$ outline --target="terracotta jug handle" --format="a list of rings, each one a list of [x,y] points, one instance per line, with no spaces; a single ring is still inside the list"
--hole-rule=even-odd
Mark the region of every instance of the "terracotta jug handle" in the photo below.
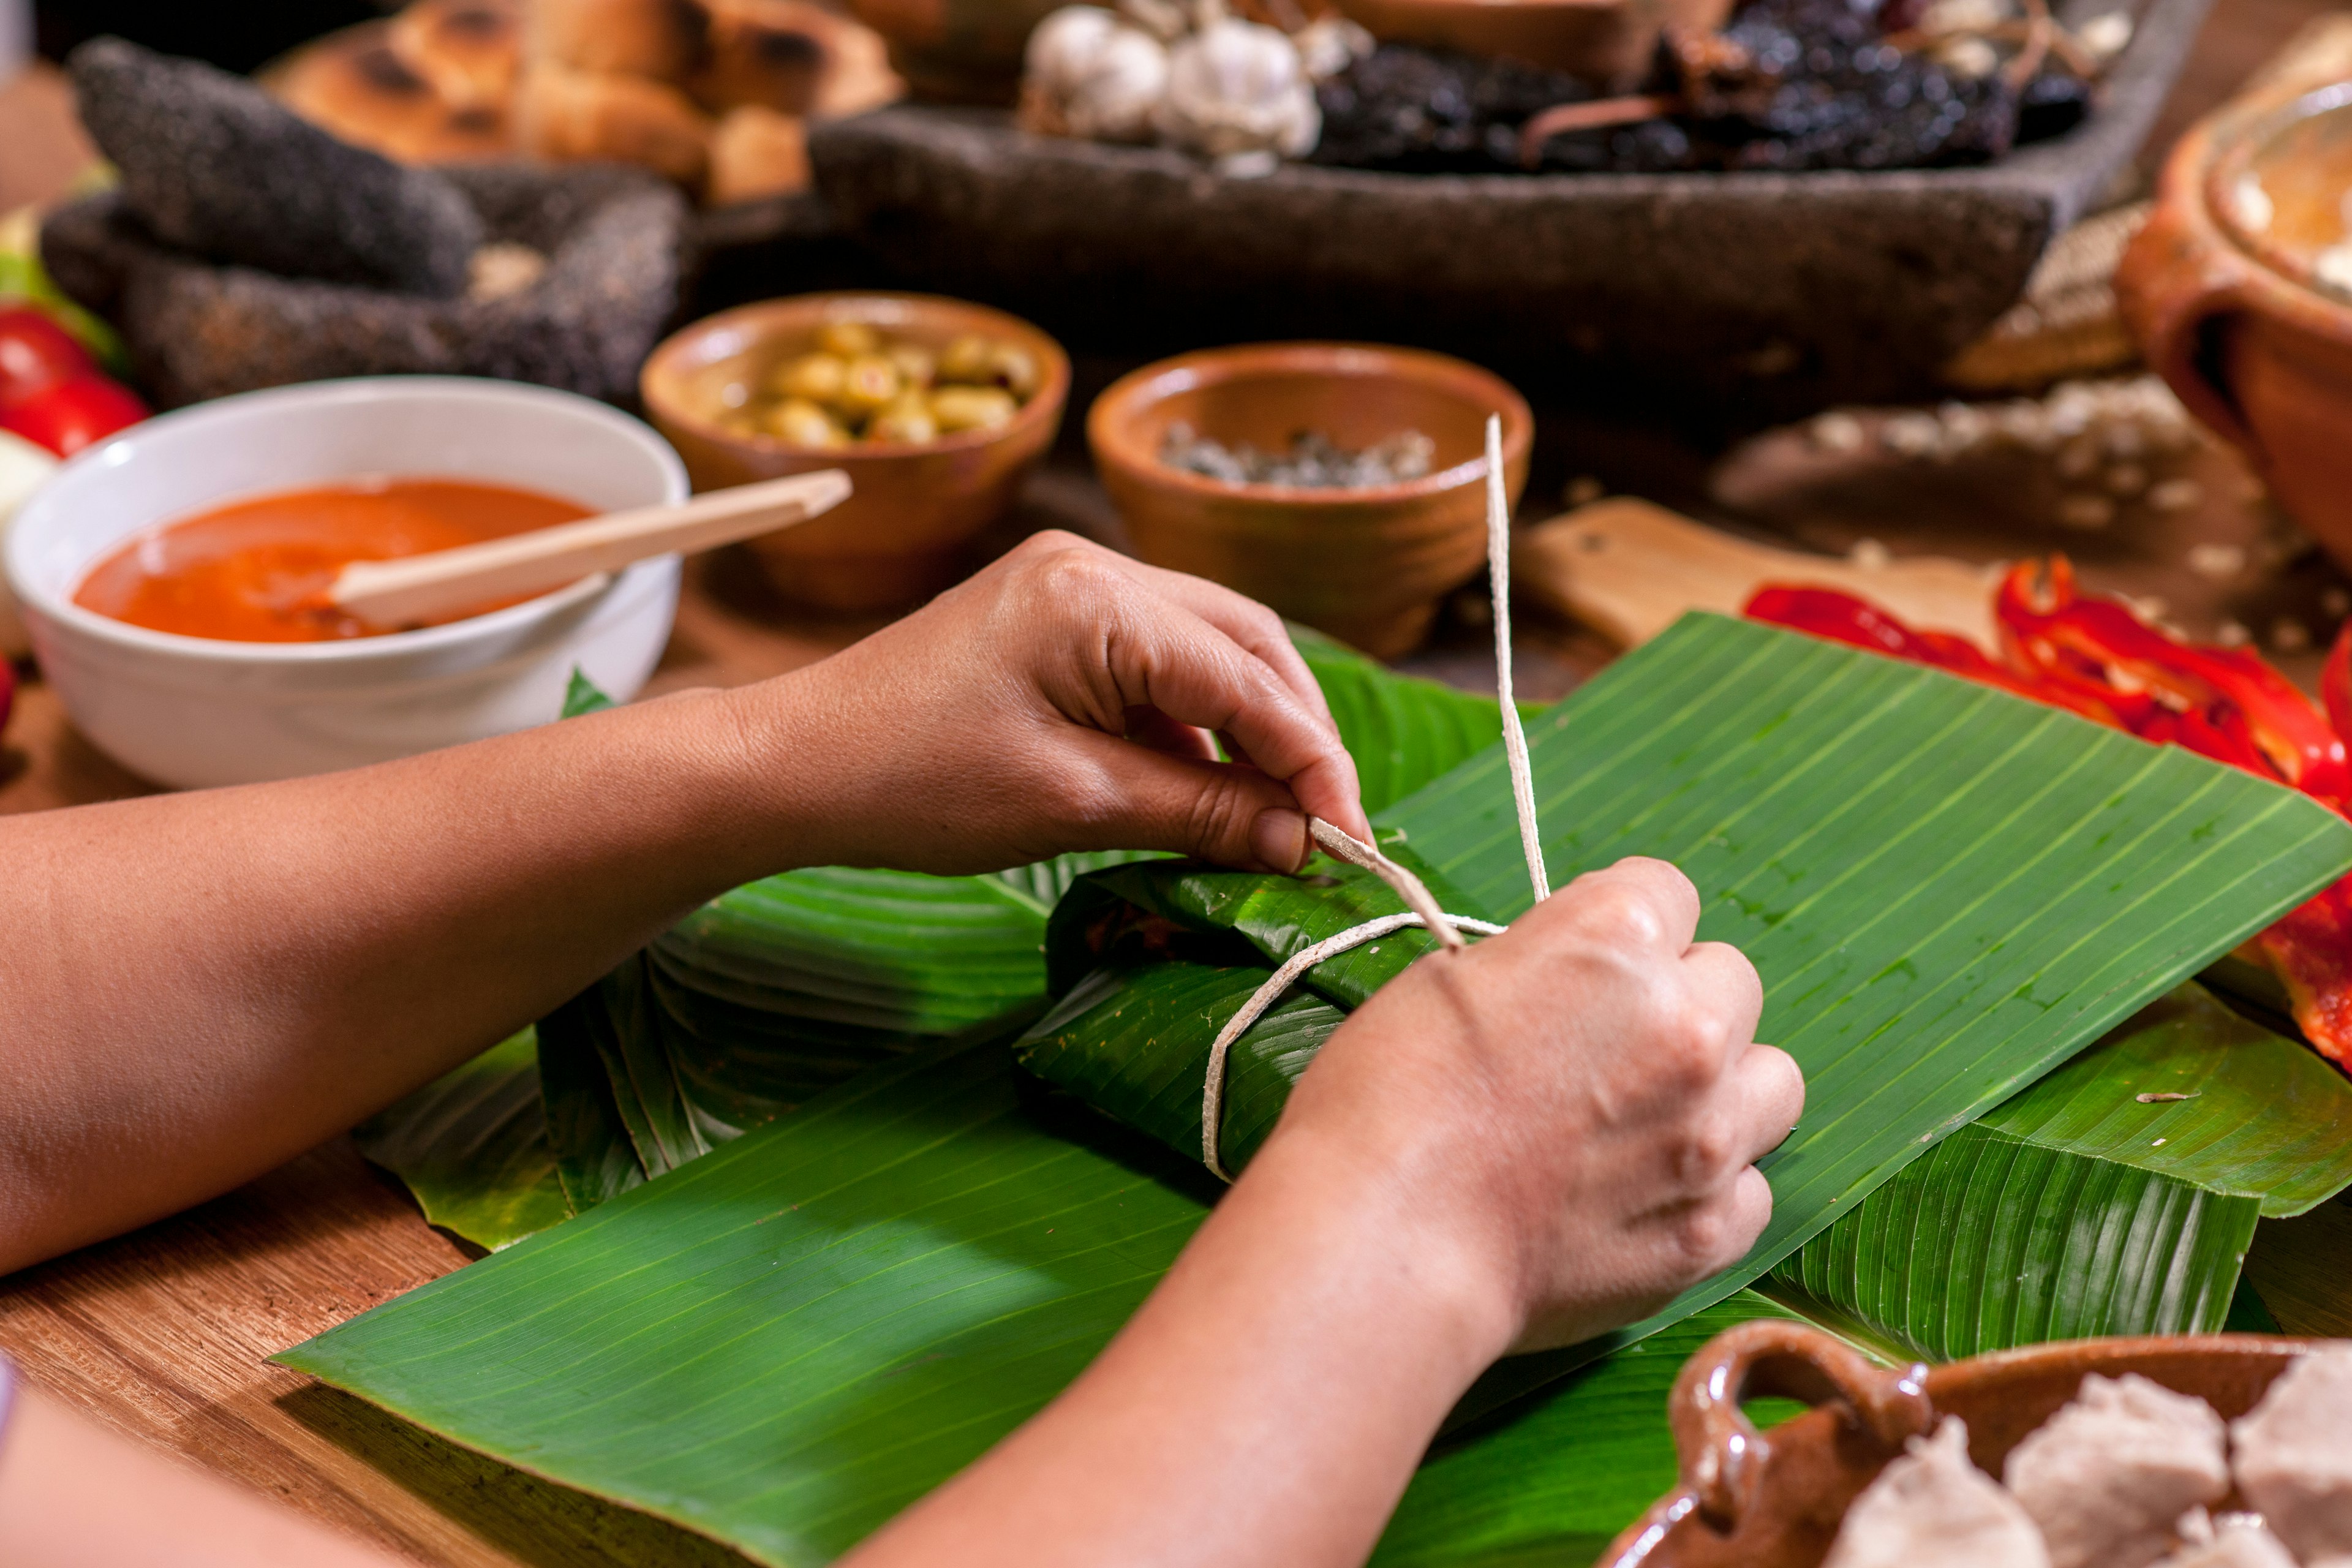
[[[2210,363],[2211,327],[2242,310],[2248,266],[2204,213],[2187,174],[2168,171],[2167,185],[2190,184],[2179,195],[2170,190],[2125,252],[2113,282],[2119,310],[2147,363],[2198,420],[2258,463],[2262,456],[2229,388],[2215,380]]]
[[[1839,1401],[1852,1421],[1889,1450],[1930,1429],[1936,1416],[1926,1392],[1927,1367],[1885,1368],[1819,1329],[1785,1320],[1763,1320],[1738,1325],[1709,1341],[1684,1367],[1670,1395],[1669,1416],[1680,1463],[1682,1484],[1695,1497],[1703,1518],[1718,1530],[1730,1531],[1754,1504],[1771,1442],[1753,1426],[1740,1406],[1743,1398],[1775,1393],[1817,1404]]]

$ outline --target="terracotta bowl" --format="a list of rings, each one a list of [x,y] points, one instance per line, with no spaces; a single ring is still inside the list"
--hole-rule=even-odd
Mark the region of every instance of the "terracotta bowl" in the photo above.
[[[2074,1396],[2084,1374],[2137,1372],[2173,1390],[2203,1397],[2227,1420],[2244,1415],[2294,1358],[2316,1347],[2312,1342],[2253,1335],[2121,1338],[2040,1345],[1934,1367],[1883,1368],[1819,1330],[1785,1321],[1744,1323],[1710,1341],[1685,1366],[1670,1396],[1669,1415],[1680,1461],[1681,1484],[1619,1537],[1598,1562],[1608,1568],[1813,1568],[1827,1555],[1848,1506],[1911,1436],[1927,1432],[1946,1414],[1966,1421],[1973,1463],[1996,1477],[2010,1449]],[[1818,1407],[1760,1434],[1739,1410],[1742,1398],[1777,1393],[1815,1402]],[[2234,1494],[2215,1510],[2246,1506]]]
[[[1671,23],[1701,31],[1716,30],[1728,18],[1734,0],[1338,0],[1341,12],[1382,39],[1455,49],[1476,55],[1507,57],[1613,86],[1629,87],[1648,71],[1663,27]]]
[[[1423,640],[1442,597],[1476,574],[1485,560],[1484,427],[1489,414],[1502,415],[1506,482],[1514,504],[1524,487],[1534,422],[1527,404],[1507,382],[1472,364],[1429,352],[1367,345],[1303,342],[1213,349],[1155,363],[1113,384],[1089,410],[1087,434],[1104,482],[1124,517],[1133,549],[1147,562],[1216,580],[1381,658],[1397,657]],[[1167,466],[1158,457],[1169,426],[1179,422],[1222,442],[1285,448],[1297,433],[1315,431],[1352,451],[1409,429],[1425,433],[1436,445],[1433,473],[1398,485],[1341,490],[1225,483]]]
[[[2239,100],[2192,130],[2168,160],[2158,212],[2128,249],[2116,280],[2119,304],[2149,360],[2195,416],[2249,456],[2280,504],[2342,563],[2352,565],[2352,236],[2342,199],[2352,184],[2352,80],[2317,87],[2292,81]]]
[[[802,603],[840,612],[902,608],[951,585],[965,572],[967,542],[1007,510],[1024,475],[1051,447],[1070,386],[1068,357],[1052,338],[1018,318],[975,304],[930,296],[835,291],[748,304],[694,322],[661,343],[642,368],[639,385],[648,416],[677,449],[698,492],[824,468],[845,468],[856,486],[851,499],[820,519],[752,542],[748,548],[782,595]],[[953,434],[929,443],[856,442],[845,447],[816,448],[730,432],[715,422],[723,391],[730,383],[759,382],[782,360],[807,350],[821,324],[838,319],[870,323],[888,337],[939,350],[959,335],[976,334],[1024,347],[1041,368],[1041,387],[1002,428]]]

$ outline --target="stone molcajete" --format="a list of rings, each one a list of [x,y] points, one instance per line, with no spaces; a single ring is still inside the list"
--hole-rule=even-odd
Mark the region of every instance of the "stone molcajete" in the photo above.
[[[293,115],[244,79],[106,38],[78,49],[69,64],[85,124],[122,175],[119,188],[60,209],[43,228],[43,258],[65,290],[121,325],[142,384],[165,406],[299,381],[392,372],[477,374],[535,382],[614,400],[630,395],[639,364],[677,305],[685,202],[659,178],[609,165],[552,170],[511,163],[414,170],[338,141]]]
[[[1755,423],[1839,401],[1893,401],[1937,387],[1939,367],[2012,304],[2049,239],[2092,209],[2144,137],[2200,22],[2206,0],[2154,0],[2099,85],[2097,104],[2074,130],[1969,167],[1568,173],[1407,172],[1286,163],[1262,179],[1223,178],[1202,161],[1164,148],[1099,144],[1028,134],[995,112],[904,104],[814,128],[810,145],[816,183],[848,230],[900,277],[1015,310],[1060,334],[1148,357],[1212,341],[1373,337],[1459,353],[1522,379],[1622,406],[1629,397],[1718,411]],[[2078,0],[2059,9],[2076,26],[2116,8],[2110,0]],[[1567,161],[1578,143],[1561,136],[1544,156]]]

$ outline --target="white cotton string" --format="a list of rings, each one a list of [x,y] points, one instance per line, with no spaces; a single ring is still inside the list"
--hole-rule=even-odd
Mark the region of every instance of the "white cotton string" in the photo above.
[[[1493,601],[1497,687],[1503,734],[1517,821],[1535,903],[1548,900],[1550,889],[1538,832],[1527,742],[1514,697],[1512,643],[1509,615],[1509,522],[1499,416],[1491,416],[1486,426],[1487,540]]]
[[[1423,917],[1416,912],[1383,916],[1336,934],[1295,953],[1281,965],[1229,1019],[1213,1043],[1205,1075],[1202,1125],[1203,1163],[1213,1174],[1229,1184],[1233,1179],[1221,1163],[1219,1148],[1223,1095],[1228,1054],[1233,1046],[1302,974],[1330,958],[1401,930],[1423,926]],[[1454,915],[1442,917],[1480,934],[1495,935],[1505,928],[1484,921]]]
[[[1387,857],[1375,845],[1361,841],[1333,825],[1319,818],[1309,818],[1309,829],[1317,844],[1334,858],[1372,871],[1401,898],[1445,948],[1458,950],[1466,945],[1450,917],[1444,914],[1424,883],[1412,871]]]
[[[1202,1126],[1203,1164],[1222,1181],[1233,1180],[1221,1163],[1219,1149],[1223,1093],[1230,1048],[1301,975],[1325,961],[1363,943],[1410,927],[1427,928],[1449,950],[1465,946],[1457,927],[1483,935],[1498,934],[1504,927],[1443,911],[1420,878],[1380,851],[1326,821],[1309,817],[1310,833],[1318,846],[1336,858],[1374,872],[1415,912],[1378,917],[1314,944],[1285,961],[1227,1022],[1213,1044],[1205,1074]],[[1535,901],[1543,902],[1550,892],[1537,820],[1528,746],[1514,699],[1508,593],[1509,522],[1499,415],[1486,427],[1487,542],[1493,591],[1497,685],[1503,734],[1517,818]]]

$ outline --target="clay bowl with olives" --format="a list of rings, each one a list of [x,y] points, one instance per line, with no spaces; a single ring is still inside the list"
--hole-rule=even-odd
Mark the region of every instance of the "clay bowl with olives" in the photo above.
[[[1055,341],[1022,320],[982,306],[924,295],[832,292],[775,300],[736,308],[693,323],[663,342],[643,366],[640,387],[648,416],[678,450],[697,491],[832,467],[847,470],[856,488],[850,500],[817,520],[750,542],[749,551],[782,595],[818,608],[854,614],[905,607],[951,584],[966,572],[969,542],[1009,508],[1024,477],[1052,444],[1068,393],[1069,360]]]
[[[1423,641],[1443,597],[1476,575],[1486,558],[1485,427],[1490,414],[1502,416],[1506,489],[1514,504],[1525,483],[1534,423],[1527,403],[1505,380],[1459,359],[1418,350],[1333,342],[1255,344],[1196,352],[1150,364],[1113,384],[1090,408],[1087,441],[1137,553],[1150,563],[1214,579],[1379,657],[1396,658]]]

